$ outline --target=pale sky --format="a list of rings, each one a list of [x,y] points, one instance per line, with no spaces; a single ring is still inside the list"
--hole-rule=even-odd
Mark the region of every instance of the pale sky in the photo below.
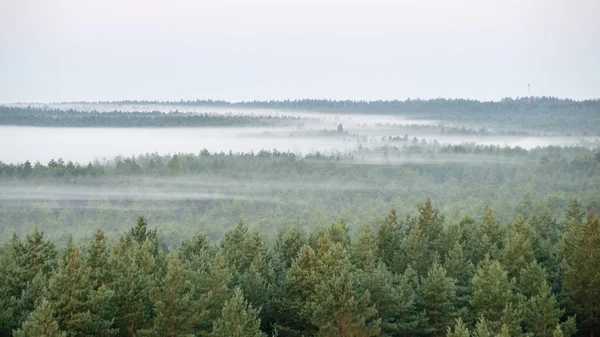
[[[531,82],[532,94],[575,98],[600,98],[600,0],[398,0],[394,1],[316,0],[170,0],[0,0],[0,103],[21,101],[36,102],[142,99],[159,100],[199,99],[252,100],[299,98],[365,99],[390,99],[456,97],[490,100],[527,95],[527,84]]]

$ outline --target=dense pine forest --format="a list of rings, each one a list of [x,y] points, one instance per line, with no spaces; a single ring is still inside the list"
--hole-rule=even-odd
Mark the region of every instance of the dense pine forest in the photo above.
[[[240,222],[215,243],[203,233],[189,234],[179,247],[167,249],[158,230],[150,228],[146,219],[141,217],[121,236],[109,237],[99,228],[87,243],[58,245],[37,228],[23,236],[15,236],[3,246],[0,268],[0,335],[17,336],[461,336],[594,336],[600,329],[600,221],[593,211],[586,212],[576,198],[568,202],[565,216],[559,219],[544,214],[515,214],[511,222],[500,224],[490,207],[475,218],[467,216],[457,222],[447,224],[443,213],[427,198],[406,216],[392,209],[372,226],[364,226],[353,236],[343,220],[307,232],[297,226],[280,232],[272,243]]]

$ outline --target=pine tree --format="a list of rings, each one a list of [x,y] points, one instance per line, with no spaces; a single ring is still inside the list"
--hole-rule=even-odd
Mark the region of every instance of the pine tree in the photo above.
[[[532,297],[530,297],[525,306],[524,316],[527,326],[527,331],[536,337],[550,337],[552,327],[557,325],[562,314],[563,316],[564,310],[559,309],[556,298],[552,293],[549,285],[545,282],[541,285],[537,294]]]
[[[97,229],[93,241],[91,241],[88,247],[88,254],[87,263],[91,270],[91,276],[96,290],[108,281],[109,277],[109,268],[108,264],[110,255],[104,233],[101,229]]]
[[[418,206],[418,224],[430,241],[433,250],[440,252],[442,246],[441,241],[441,237],[443,230],[444,216],[438,209],[434,208],[431,200],[428,196],[425,201]]]
[[[303,245],[307,243],[307,239],[305,233],[296,228],[293,228],[285,232],[280,233],[276,241],[274,250],[277,257],[279,261],[283,264],[283,268],[286,269],[290,267],[298,255],[299,252]]]
[[[545,269],[535,260],[534,260],[524,268],[521,273],[521,276],[518,282],[519,292],[523,295],[528,298],[534,296],[538,294],[543,284],[546,283],[547,277],[547,273]]]
[[[44,232],[35,227],[34,231],[31,235],[27,234],[23,243],[14,236],[11,244],[13,251],[15,264],[20,272],[20,284],[26,284],[26,282],[34,278],[37,273],[41,272],[46,276],[55,268],[56,264],[57,251],[54,244],[44,239]]]
[[[153,295],[155,310],[154,325],[152,329],[152,334],[156,336],[172,337],[181,336],[189,336],[193,332],[195,325],[204,317],[201,317],[203,313],[200,303],[194,303],[193,298],[193,291],[191,283],[178,254],[173,254],[169,257],[166,277],[162,286],[153,291]]]
[[[369,292],[371,301],[374,305],[377,312],[377,318],[381,319],[381,336],[392,336],[400,333],[399,319],[406,314],[412,303],[407,301],[402,296],[400,283],[401,281],[396,275],[392,274],[384,263],[381,261],[374,266],[363,271],[362,280],[362,288]]]
[[[48,298],[51,302],[53,308],[60,328],[68,333],[68,335],[79,336],[111,336],[115,331],[111,329],[112,324],[112,320],[107,320],[96,312],[92,312],[91,307],[92,301],[97,300],[93,297],[96,293],[92,291],[94,286],[90,268],[82,257],[78,246],[73,246],[65,261],[60,260],[58,268],[56,272],[49,281]],[[110,299],[105,297],[103,298],[108,301]],[[107,302],[102,305],[108,305]]]
[[[278,313],[279,313],[276,324],[277,329],[285,336],[293,336],[314,335],[317,331],[317,327],[310,322],[310,312],[306,312],[304,309],[306,302],[313,296],[315,287],[315,280],[313,276],[313,272],[316,262],[316,252],[306,243],[300,250],[297,257],[288,270],[282,284],[278,289],[274,305]]]
[[[375,319],[376,311],[370,302],[370,294],[366,292],[360,293],[358,288],[359,284],[356,276],[351,270],[351,266],[348,255],[340,242],[334,243],[326,238],[320,242],[312,277],[315,281],[314,293],[309,297],[306,311],[310,313],[311,320],[319,329],[319,334],[323,336],[372,336],[378,334],[380,321]]]
[[[35,311],[32,312],[27,321],[24,322],[21,329],[14,331],[13,336],[16,337],[65,337],[68,335],[59,329],[59,323],[55,320],[52,307],[49,302],[44,300]]]
[[[128,245],[126,239],[122,238],[112,252],[109,262],[113,277],[108,287],[115,292],[115,326],[127,336],[135,336],[138,330],[150,329],[152,322],[149,310],[151,306],[150,289],[157,282],[157,278],[161,276],[154,257],[151,241],[146,240],[142,246],[135,241],[131,241]]]
[[[563,254],[568,267],[564,274],[565,287],[568,289],[570,296],[577,306],[578,316],[582,321],[580,327],[588,331],[589,336],[593,336],[596,330],[600,328],[600,289],[600,221],[592,211],[587,216],[586,222],[580,227],[574,219],[571,223],[571,227],[564,240],[564,245]]]
[[[400,289],[400,295],[401,301],[404,305],[404,309],[400,314],[396,322],[401,336],[410,336],[426,334],[430,334],[431,330],[429,327],[428,319],[425,313],[422,296],[420,295],[421,291],[421,287],[419,277],[416,271],[410,266],[405,271],[401,278]]]
[[[471,282],[474,272],[474,267],[470,260],[465,257],[463,251],[462,246],[459,242],[455,242],[451,249],[449,251],[446,257],[444,265],[449,277],[454,278],[456,289],[456,303],[457,309],[463,309],[461,315],[467,322],[471,322],[471,320],[470,313],[468,309],[471,295]]]
[[[426,313],[430,323],[433,327],[433,335],[438,336],[442,335],[450,325],[455,316],[456,312],[454,307],[455,297],[455,281],[446,275],[446,269],[436,262],[434,262],[426,277],[422,281],[421,289]]]
[[[491,245],[499,249],[501,241],[502,235],[500,230],[499,223],[497,219],[495,214],[491,208],[487,207],[486,208],[483,215],[483,222],[482,224],[484,232],[488,237],[491,243]]]
[[[525,266],[533,261],[535,254],[533,249],[534,243],[534,233],[532,228],[527,224],[526,220],[523,216],[519,216],[516,223],[510,232],[508,233],[504,248],[501,254],[501,260],[508,271],[510,276],[515,277],[519,279],[521,271]]]
[[[202,254],[197,256],[195,262],[202,261],[201,263],[191,263],[192,276],[191,275],[194,293],[193,299],[196,303],[205,304],[200,306],[202,311],[198,312],[198,316],[204,317],[197,325],[195,329],[195,334],[201,336],[206,335],[206,332],[211,330],[213,325],[222,315],[223,306],[227,300],[231,298],[232,294],[230,287],[232,275],[230,270],[221,254],[217,253],[206,265],[202,265],[206,257]]]
[[[378,227],[375,240],[377,244],[376,251],[378,253],[378,257],[392,270],[397,272],[401,272],[400,267],[399,255],[401,251],[402,237],[400,222],[397,215],[396,210],[392,208],[384,220],[380,222],[379,227]]]
[[[180,256],[183,261],[193,261],[195,257],[202,255],[211,250],[210,242],[208,238],[205,234],[197,233],[192,236],[192,239],[182,241],[180,251]]]
[[[33,280],[29,281],[18,299],[13,298],[11,302],[13,305],[8,312],[14,312],[14,323],[19,325],[27,319],[29,315],[42,301],[47,295],[48,278],[41,271],[36,274]],[[8,296],[7,299],[11,299]]]
[[[487,320],[482,316],[480,316],[476,324],[474,334],[475,337],[496,337],[496,336],[491,330]]]
[[[413,222],[414,226],[410,228],[410,231],[408,235],[404,240],[402,246],[402,250],[405,256],[405,266],[401,269],[404,269],[408,266],[412,266],[420,275],[425,274],[430,265],[430,254],[429,250],[430,240],[423,228],[418,222]]]
[[[492,331],[499,331],[498,323],[501,322],[503,311],[513,302],[515,297],[513,291],[514,287],[514,283],[509,280],[507,271],[503,269],[499,262],[486,259],[479,264],[475,275],[472,280],[473,296],[470,302],[477,317],[482,317],[491,327]]]
[[[470,333],[468,328],[464,325],[461,319],[462,318],[457,318],[454,326],[454,330],[453,330],[449,327],[448,326],[446,336],[449,337],[470,337]]]
[[[350,246],[351,242],[349,234],[349,229],[345,221],[342,219],[335,223],[330,224],[327,230],[328,237],[335,243],[340,243],[344,248],[348,248]]]
[[[564,335],[561,329],[560,325],[557,324],[555,328],[552,333],[552,337],[564,337]]]
[[[569,227],[574,220],[577,225],[581,225],[583,223],[583,219],[585,215],[585,211],[579,202],[577,198],[572,198],[568,203],[568,207],[567,211],[565,215],[565,228],[569,228]]]
[[[358,241],[353,247],[352,251],[354,264],[358,268],[364,270],[375,267],[376,251],[376,242],[370,227],[364,225],[362,232],[362,234]]]
[[[233,298],[225,302],[222,317],[215,322],[211,334],[212,337],[266,337],[266,334],[260,331],[260,320],[258,317],[258,311],[248,304],[244,298],[240,289],[235,289]]]

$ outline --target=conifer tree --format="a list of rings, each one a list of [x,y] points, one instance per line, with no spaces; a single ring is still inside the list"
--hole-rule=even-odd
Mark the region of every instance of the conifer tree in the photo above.
[[[397,325],[401,335],[404,336],[412,336],[424,334],[424,333],[428,334],[432,331],[429,327],[428,319],[425,313],[422,296],[420,295],[421,291],[421,287],[419,277],[416,271],[410,266],[405,271],[401,278],[400,289],[400,295],[401,301],[404,305],[403,312],[401,312],[397,320]]]
[[[600,330],[600,291],[600,221],[592,211],[587,216],[586,222],[580,227],[575,220],[572,220],[569,232],[565,235],[564,243],[563,254],[568,267],[565,271],[564,276],[565,287],[567,288],[572,299],[576,304],[578,317],[581,321],[581,327],[586,330],[590,337],[594,335],[597,330]]]
[[[182,241],[180,252],[181,259],[184,261],[193,261],[195,257],[202,255],[211,250],[210,242],[208,238],[205,234],[199,233],[195,233],[191,239]]]
[[[476,273],[472,279],[473,295],[470,302],[477,317],[483,317],[492,330],[498,332],[500,327],[498,324],[502,321],[503,312],[514,300],[515,296],[513,292],[514,286],[514,282],[509,280],[507,271],[503,269],[499,262],[486,259],[478,265]]]
[[[423,301],[428,319],[433,328],[432,332],[434,336],[439,336],[443,334],[451,324],[455,316],[456,312],[454,307],[455,297],[455,281],[446,275],[446,269],[436,262],[434,262],[426,277],[422,279],[421,292],[423,297]]]
[[[568,208],[564,218],[565,224],[564,228],[568,228],[574,220],[577,226],[583,224],[583,219],[585,215],[585,211],[581,205],[577,198],[572,198],[568,203]]]
[[[499,250],[502,237],[502,234],[499,225],[499,223],[494,212],[491,208],[487,207],[486,208],[483,215],[483,222],[482,224],[484,232],[488,237],[491,243],[491,245]]]
[[[194,285],[194,291],[193,300],[199,303],[204,304],[204,308],[197,308],[202,310],[197,315],[204,318],[197,325],[195,329],[195,334],[202,336],[207,334],[211,330],[213,325],[222,315],[223,306],[227,300],[231,298],[232,293],[230,286],[232,275],[224,259],[220,253],[217,253],[207,265],[191,264],[192,272],[191,278]],[[203,255],[199,255],[196,259],[204,259]]]
[[[68,335],[79,336],[109,336],[113,335],[115,331],[111,329],[112,324],[112,320],[108,320],[97,312],[92,312],[92,304],[103,306],[108,305],[108,303],[97,303],[98,298],[94,298],[96,294],[93,290],[94,285],[90,269],[81,255],[79,247],[73,246],[67,256],[65,261],[59,261],[59,265],[56,272],[49,281],[48,298],[51,302],[53,308],[60,328],[68,333]],[[102,296],[104,300],[108,301],[110,296]]]
[[[59,325],[54,316],[54,313],[51,305],[48,301],[44,300],[38,307],[37,309],[33,311],[27,320],[23,324],[21,329],[14,331],[13,336],[16,337],[67,337],[66,333],[60,330]]]
[[[162,286],[153,291],[153,297],[155,310],[154,325],[152,329],[152,335],[164,337],[189,336],[193,331],[195,326],[202,318],[203,312],[201,307],[202,303],[194,303],[192,285],[181,261],[179,255],[175,253],[170,256],[168,260],[167,274]]]
[[[279,288],[274,305],[279,314],[276,324],[277,329],[283,334],[287,336],[295,336],[312,335],[317,332],[317,327],[310,322],[310,312],[305,312],[305,303],[313,296],[315,287],[315,279],[313,275],[313,271],[316,263],[316,252],[306,243],[300,250],[297,257],[288,270],[282,284]]]
[[[334,243],[326,237],[320,240],[314,269],[311,276],[315,279],[314,293],[308,298],[307,311],[311,313],[311,320],[319,329],[319,334],[325,336],[372,336],[379,333],[380,320],[375,319],[376,311],[370,302],[370,296],[368,292],[358,293],[359,280],[352,271],[348,255],[340,242]]]
[[[455,282],[456,294],[456,303],[457,309],[463,309],[461,315],[467,322],[471,322],[471,319],[466,317],[471,315],[467,309],[471,295],[471,282],[474,272],[474,267],[470,260],[465,257],[463,251],[462,246],[459,242],[455,242],[454,244],[447,254],[444,265],[449,277],[453,278]]]
[[[376,251],[379,257],[391,270],[395,270],[396,272],[400,272],[399,255],[401,251],[402,237],[402,232],[399,220],[395,209],[392,208],[384,220],[380,222],[375,239],[377,244]]]
[[[348,248],[350,246],[351,242],[349,234],[349,229],[345,221],[342,219],[335,223],[330,224],[327,230],[328,237],[335,243],[340,243],[344,248]]]
[[[487,320],[482,316],[479,316],[478,320],[475,326],[474,336],[477,337],[496,337],[496,336],[491,330]]]
[[[564,337],[564,335],[560,326],[560,325],[557,324],[552,333],[552,337]]]
[[[33,280],[29,281],[18,299],[13,298],[11,302],[13,306],[8,310],[9,314],[12,311],[14,315],[14,323],[19,325],[27,319],[29,315],[41,302],[47,295],[47,291],[48,281],[46,276],[41,271],[36,274]],[[10,297],[6,298],[10,300]]]
[[[358,241],[352,248],[354,265],[358,268],[364,270],[371,269],[375,267],[376,252],[376,242],[370,227],[364,226],[360,237]]]
[[[470,337],[470,333],[468,328],[464,325],[461,318],[457,318],[454,326],[454,330],[449,327],[447,329],[446,337]]]
[[[303,245],[307,243],[307,239],[305,233],[294,227],[286,232],[282,232],[279,234],[275,244],[274,250],[277,257],[279,261],[285,269],[289,268],[298,255],[299,252]]]
[[[560,317],[564,314],[564,310],[559,309],[556,297],[551,292],[550,286],[544,281],[535,295],[529,298],[525,305],[524,316],[527,326],[527,331],[531,333],[534,337],[549,337],[551,333],[552,327],[556,326],[559,322]]]
[[[374,266],[370,267],[363,272],[362,281],[362,288],[369,291],[371,301],[374,305],[377,312],[377,318],[381,319],[381,336],[392,336],[400,332],[400,320],[402,316],[406,314],[412,303],[403,298],[401,291],[400,280],[397,276],[392,274],[384,263],[381,261]]]
[[[546,283],[547,277],[547,273],[545,269],[535,260],[530,263],[522,270],[520,280],[519,278],[518,284],[519,292],[523,295],[528,298],[537,295],[541,289],[544,283]]]
[[[244,298],[240,289],[235,289],[233,298],[225,302],[223,309],[223,316],[215,322],[210,336],[213,337],[267,337],[260,329],[260,318],[258,318],[258,310],[254,309]]]
[[[53,243],[44,239],[44,232],[35,227],[32,234],[27,234],[23,243],[18,238],[14,237],[11,244],[13,251],[15,264],[20,272],[19,275],[20,284],[26,284],[26,282],[33,279],[38,272],[42,272],[44,275],[48,275],[56,266],[57,251]]]
[[[519,216],[512,230],[508,233],[504,248],[501,254],[501,259],[510,276],[515,277],[519,280],[521,270],[534,259],[535,253],[533,248],[534,242],[534,233],[532,228],[527,224],[526,220],[523,216]]]
[[[428,196],[425,201],[418,206],[418,222],[419,226],[431,243],[431,248],[435,251],[441,252],[442,245],[441,241],[441,237],[443,229],[444,216],[438,209],[434,208],[431,200]]]
[[[142,246],[133,240],[128,244],[126,239],[122,238],[112,252],[110,257],[109,264],[114,276],[108,287],[115,292],[115,326],[126,336],[135,336],[139,330],[149,329],[152,325],[151,313],[147,308],[151,308],[150,289],[161,275],[162,269],[158,268],[153,253],[152,243],[147,239]]]
[[[418,222],[413,222],[414,226],[410,228],[410,231],[407,237],[403,240],[402,248],[405,258],[405,265],[403,269],[411,265],[420,275],[425,274],[430,265],[430,254],[429,250],[430,240],[426,233],[426,232]]]
[[[88,247],[88,254],[87,263],[91,270],[91,276],[96,290],[108,281],[109,277],[109,268],[108,264],[110,255],[104,233],[101,229],[97,229],[93,241],[91,241]]]

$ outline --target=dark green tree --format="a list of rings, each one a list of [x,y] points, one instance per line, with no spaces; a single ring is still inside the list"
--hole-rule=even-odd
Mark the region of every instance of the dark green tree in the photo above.
[[[455,280],[447,275],[446,269],[438,263],[434,262],[426,277],[422,278],[421,291],[426,314],[433,328],[432,332],[434,336],[442,336],[450,326],[456,315],[456,310],[454,306],[456,299]]]
[[[167,271],[165,278],[161,286],[156,288],[153,292],[153,299],[155,311],[154,324],[151,330],[151,335],[164,337],[189,336],[193,333],[195,327],[205,314],[202,308],[203,303],[195,302],[193,298],[193,288],[188,274],[182,264],[178,253],[174,253],[169,257]]]
[[[47,301],[43,301],[36,310],[32,312],[28,319],[24,322],[21,329],[14,331],[13,336],[16,337],[67,337],[66,333],[60,330],[58,323],[54,317],[54,313],[51,304]]]
[[[581,321],[580,325],[582,329],[586,330],[590,337],[594,336],[597,331],[600,330],[600,296],[600,221],[593,212],[589,212],[586,221],[580,226],[576,220],[572,220],[569,232],[565,235],[563,253],[567,267],[564,273],[564,283],[569,292],[569,295],[576,305],[577,316]]]

